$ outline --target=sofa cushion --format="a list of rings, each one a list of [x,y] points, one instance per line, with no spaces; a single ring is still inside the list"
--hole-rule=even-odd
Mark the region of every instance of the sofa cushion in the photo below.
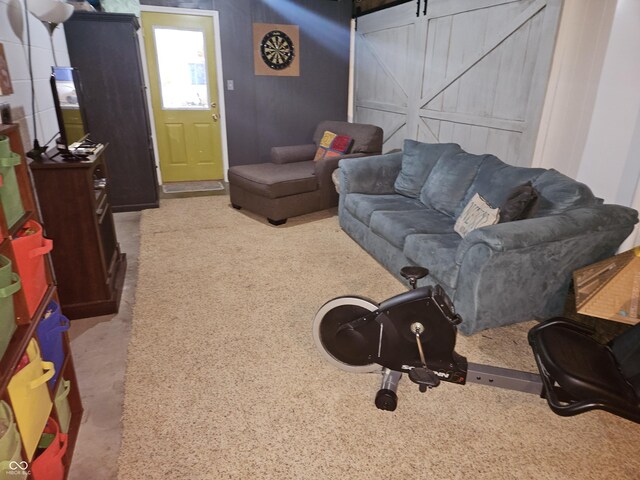
[[[371,215],[376,211],[395,211],[420,210],[425,208],[423,204],[417,200],[408,198],[397,194],[373,195],[354,193],[346,195],[345,202],[345,209],[357,219],[367,225],[370,224]]]
[[[438,160],[426,180],[420,194],[420,200],[426,205],[452,217],[457,213],[457,209],[464,198],[477,173],[479,167],[486,155],[474,155],[466,152],[446,151]]]
[[[268,198],[277,198],[314,191],[318,189],[317,177],[314,175],[315,161],[308,161],[285,164],[279,164],[267,163],[246,165],[231,167],[228,172],[229,183]]]
[[[433,209],[423,208],[419,210],[401,211],[377,211],[372,214],[370,224],[371,231],[386,240],[393,245],[402,250],[407,236],[419,233],[452,233],[455,221],[452,218]]]
[[[589,188],[584,184],[576,181],[568,177],[553,169],[550,169],[541,174],[533,183],[533,187],[538,191],[539,198],[533,217],[540,217],[557,214],[573,208],[596,205],[598,201]]]
[[[446,152],[461,152],[462,150],[458,144],[451,143],[439,144],[429,144],[407,139],[404,142],[402,164],[401,170],[395,182],[394,187],[396,192],[412,198],[418,198],[423,185],[439,158]]]
[[[406,240],[404,248],[404,254],[409,260],[418,265],[428,268],[430,272],[438,281],[442,282],[451,288],[455,288],[460,267],[455,261],[456,251],[462,239],[457,233],[451,234],[419,234],[409,235]]]
[[[471,184],[466,194],[464,199],[458,207],[455,216],[459,216],[465,206],[476,193],[480,194],[488,203],[494,207],[499,207],[503,205],[511,191],[516,187],[530,181],[534,181],[546,170],[541,168],[536,168],[514,167],[503,162],[493,155],[486,155],[478,169],[478,173]]]

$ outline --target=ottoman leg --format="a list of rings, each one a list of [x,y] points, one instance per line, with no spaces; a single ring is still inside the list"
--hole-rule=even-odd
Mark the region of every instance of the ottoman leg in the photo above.
[[[242,207],[233,203],[231,203],[231,205],[234,209],[238,210],[242,209]]]
[[[276,226],[282,225],[286,223],[288,219],[274,220],[270,218],[267,218],[268,222],[273,225]]]

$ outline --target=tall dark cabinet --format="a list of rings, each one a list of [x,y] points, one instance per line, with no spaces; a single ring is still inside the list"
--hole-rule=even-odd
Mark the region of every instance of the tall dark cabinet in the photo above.
[[[87,124],[91,140],[109,145],[108,167],[111,179],[110,198],[113,212],[131,211],[158,207],[158,188],[150,122],[147,107],[142,64],[136,32],[139,28],[137,16],[130,14],[86,12],[76,11],[64,25],[71,65],[79,70],[87,115]]]

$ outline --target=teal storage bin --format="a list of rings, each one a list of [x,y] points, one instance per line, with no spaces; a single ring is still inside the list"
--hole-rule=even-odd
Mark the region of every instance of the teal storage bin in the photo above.
[[[6,136],[0,136],[0,203],[4,211],[7,224],[9,228],[13,227],[17,221],[21,219],[25,212],[23,206],[15,171],[15,167],[20,164],[21,159],[18,154],[11,152],[9,145],[9,138]]]
[[[0,358],[2,358],[10,341],[13,334],[16,329],[13,296],[21,287],[20,277],[12,271],[12,262],[6,257],[0,254]]]
[[[69,402],[68,396],[71,390],[71,382],[62,378],[55,395],[55,403],[59,426],[62,433],[68,433],[72,415]]]

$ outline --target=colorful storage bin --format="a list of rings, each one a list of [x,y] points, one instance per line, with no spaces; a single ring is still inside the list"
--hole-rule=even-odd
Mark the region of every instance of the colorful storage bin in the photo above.
[[[62,314],[59,306],[55,301],[51,301],[45,310],[45,313],[37,328],[37,336],[40,344],[43,360],[54,363],[55,372],[49,381],[49,385],[53,389],[59,373],[62,371],[65,356],[63,344],[63,338],[62,333],[68,330],[70,325],[69,320]]]
[[[63,457],[67,450],[68,438],[66,434],[60,432],[59,427],[53,418],[49,418],[43,433],[54,434],[54,439],[50,444],[33,462],[31,466],[32,476],[34,480],[63,480],[65,472],[63,461]]]
[[[22,466],[27,467],[26,463],[22,463],[21,450],[21,443],[19,434],[17,430],[12,410],[6,402],[0,400],[0,480],[14,480],[16,477],[16,471],[22,471]]]
[[[28,461],[32,460],[42,432],[46,424],[52,409],[52,403],[46,383],[54,374],[54,363],[42,361],[39,348],[36,340],[32,338],[29,343],[26,352],[30,362],[14,374],[8,385],[7,389],[14,411],[17,424]]]
[[[54,401],[56,408],[56,410],[61,433],[68,433],[71,419],[71,412],[68,398],[71,388],[71,382],[63,378],[58,386]]]
[[[3,356],[14,332],[16,330],[16,326],[13,296],[21,287],[21,282],[19,277],[16,273],[12,272],[12,262],[6,257],[0,254],[0,359]]]
[[[24,225],[14,236],[12,243],[16,260],[16,266],[22,282],[22,287],[26,298],[29,315],[33,315],[47,290],[48,285],[45,270],[45,261],[44,256],[52,250],[53,242],[49,239],[43,238],[43,230],[40,224],[33,220],[28,220]]]
[[[9,138],[5,136],[0,136],[0,203],[4,211],[6,220],[10,229],[25,213],[22,202],[16,175],[14,167],[20,164],[22,158],[17,154],[10,151],[9,144]]]

